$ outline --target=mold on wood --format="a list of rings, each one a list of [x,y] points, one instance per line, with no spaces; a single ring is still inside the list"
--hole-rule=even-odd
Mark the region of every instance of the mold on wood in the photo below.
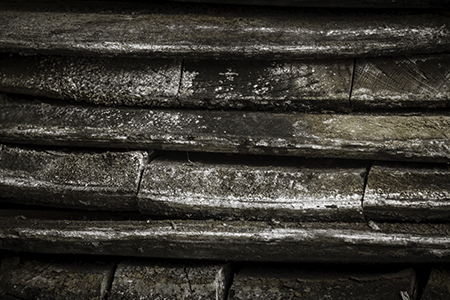
[[[342,221],[363,221],[361,201],[363,195],[364,179],[368,163],[299,158],[273,159],[261,157],[243,157],[185,153],[177,155],[166,155],[153,160],[145,169],[138,197],[139,206],[142,213],[183,218],[208,218],[274,220],[294,221],[303,220]]]
[[[4,55],[0,59],[0,91],[68,100],[84,101],[86,103],[112,105],[151,106],[175,106],[181,74],[181,60],[168,60],[120,58],[111,57],[32,56]]]

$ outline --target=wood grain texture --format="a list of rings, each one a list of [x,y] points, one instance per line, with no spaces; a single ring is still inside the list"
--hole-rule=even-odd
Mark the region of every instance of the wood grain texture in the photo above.
[[[331,262],[341,263],[350,262],[390,263],[397,262],[450,262],[450,251],[449,224],[378,224],[378,231],[362,223],[279,223],[263,222],[171,220],[157,221],[106,221],[36,220],[11,217],[12,218],[0,218],[0,249],[33,252],[133,256],[159,258],[204,259],[239,261]]]
[[[384,58],[357,59],[351,101],[354,107],[359,108],[377,108],[381,109],[394,108],[419,108],[423,109],[444,108],[450,107],[450,55],[435,55],[431,56],[416,56],[406,57]]]
[[[446,222],[450,216],[450,171],[447,164],[438,165],[422,164],[376,163],[369,172],[367,185],[365,192],[363,205],[364,209],[364,214],[371,219],[378,220],[413,221],[419,222],[432,221],[442,221]]]
[[[346,111],[350,110],[349,97],[353,65],[353,60],[345,60],[282,61],[236,60],[186,60],[183,65],[183,76],[180,89],[180,102],[192,102],[196,107],[200,104],[209,108],[223,108],[254,109],[258,110],[276,108],[274,109],[305,111],[325,109],[327,110]]]
[[[134,8],[132,4],[109,3],[106,10],[103,4],[86,6],[84,2],[75,2],[66,8],[55,5],[49,6],[44,3],[24,7],[19,4],[4,3],[0,5],[0,52],[35,54],[118,55],[132,56],[173,57],[255,57],[267,59],[314,57],[401,55],[416,53],[441,53],[450,49],[449,17],[436,13],[423,14],[390,12],[325,11],[319,11],[290,8],[261,7],[198,5],[175,3],[147,3]]]
[[[210,156],[203,154],[184,154],[159,157],[148,164],[144,172],[138,196],[138,201],[141,213],[161,215],[182,218],[208,218],[297,221],[302,220],[343,221],[363,221],[361,201],[363,196],[364,179],[368,163],[362,162],[358,163],[339,161],[289,158],[285,159],[275,159],[246,157],[238,158],[231,156]]]
[[[42,56],[20,56],[16,55],[10,56],[3,55],[0,59],[0,91],[69,100],[83,101],[87,103],[110,105],[157,106],[173,106],[177,104],[176,98],[178,93],[181,71],[181,60],[166,60],[98,57]]]
[[[383,299],[398,300],[402,291],[414,299],[415,273],[412,268],[401,270],[393,268],[387,268],[382,272],[367,266],[364,270],[348,266],[345,269],[341,267],[328,268],[326,269],[320,266],[312,266],[283,267],[245,266],[235,276],[229,294],[228,300],[247,300],[264,298],[268,300],[289,299],[294,299],[298,298],[307,300],[326,299],[344,299],[353,300],[366,299],[370,300]]]
[[[21,256],[8,256],[2,259],[1,263],[0,282],[0,296],[4,299],[8,300],[17,299],[27,300],[44,299],[66,299],[70,300],[81,299],[102,299],[106,296],[109,283],[112,278],[114,270],[114,264],[110,261],[93,260],[79,261],[67,259],[63,260],[59,258],[52,259],[44,258],[33,259],[23,255]]]
[[[127,259],[118,265],[114,277],[111,293],[108,299],[117,300],[139,299],[143,300],[158,299],[167,299],[204,300],[208,299],[225,300],[225,296],[229,278],[231,274],[230,266],[225,263],[200,262],[152,260],[138,259]]]
[[[7,143],[77,146],[163,150],[260,154],[367,159],[447,162],[450,157],[448,132],[450,127],[450,115],[379,115],[363,114],[357,115],[248,112],[241,111],[167,110],[130,109],[103,107],[88,107],[35,103],[6,100],[0,103],[0,142]]]
[[[142,151],[93,153],[85,152],[72,152],[33,150],[9,147],[3,147],[0,151],[0,201],[6,201],[15,203],[95,210],[135,211],[138,210],[136,197],[141,173],[144,167],[148,154]]]

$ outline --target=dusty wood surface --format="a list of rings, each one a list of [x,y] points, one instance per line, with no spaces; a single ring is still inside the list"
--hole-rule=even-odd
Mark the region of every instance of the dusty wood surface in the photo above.
[[[46,4],[25,6],[12,3],[1,3],[0,8],[0,52],[56,54],[100,55],[161,56],[225,57],[238,56],[268,58],[287,58],[337,56],[358,56],[401,55],[415,53],[439,53],[450,50],[449,17],[443,14],[433,13],[424,14],[391,12],[365,13],[357,11],[319,11],[290,8],[259,7],[196,5],[176,3],[148,3],[135,7],[131,4],[109,3],[106,9],[103,2],[86,5],[83,1],[60,6]]]
[[[34,56],[3,55],[0,59],[0,90],[6,92],[48,97],[53,98],[74,100],[97,104],[118,105],[174,106],[179,102],[175,99],[178,93],[181,73],[181,60],[162,60],[148,59],[85,57]]]
[[[83,209],[111,210],[122,211],[134,211],[138,210],[136,198],[140,177],[148,156],[146,152],[140,151],[95,153],[91,152],[72,152],[32,150],[10,147],[0,146],[0,200],[17,203]]]
[[[178,262],[159,260],[128,259],[119,264],[116,270],[109,299],[113,300],[142,299],[140,300],[153,299],[190,299],[194,300],[209,299],[224,300],[231,270],[229,266],[224,263],[194,262]]]
[[[375,220],[416,221],[442,221],[447,222],[450,216],[450,171],[447,164],[436,165],[426,164],[376,163],[370,170],[364,197],[364,214],[368,217]]]
[[[297,110],[302,111],[326,109],[327,110],[346,111],[350,110],[349,97],[353,65],[353,60],[348,60],[280,61],[266,61],[252,60],[238,61],[222,60],[218,61],[206,60],[186,60],[183,65],[183,76],[180,89],[180,103],[192,103],[191,106],[205,106],[210,108],[269,109]]]
[[[134,256],[161,258],[206,259],[241,261],[330,262],[380,262],[384,263],[403,262],[450,262],[450,229],[448,224],[379,224],[376,230],[362,223],[302,223],[207,221],[170,220],[158,221],[98,221],[42,220],[24,219],[20,218],[0,218],[0,249],[7,250],[43,253],[61,253],[107,255]]]
[[[229,294],[228,300],[238,300],[265,299],[269,300],[290,299],[304,299],[308,300],[325,299],[346,299],[351,300],[368,299],[372,300],[381,299],[391,300],[406,299],[400,297],[400,293],[406,294],[415,300],[413,288],[415,284],[415,272],[411,269],[397,271],[387,268],[383,272],[369,267],[364,270],[350,267],[344,269],[340,267],[323,269],[323,266],[293,268],[286,267],[246,266],[235,275]]]
[[[385,58],[356,59],[356,65],[351,99],[352,105],[356,108],[377,108],[381,109],[394,108],[425,108],[429,109],[438,108],[445,108],[450,106],[450,84],[449,80],[450,72],[450,55],[436,55],[428,56],[420,56]]]
[[[114,264],[103,261],[93,261],[89,262],[85,261],[39,259],[37,260],[22,256],[7,256],[1,260],[0,285],[0,295],[2,299],[11,300],[22,299],[20,300],[51,299],[102,299],[106,296],[106,292],[112,279],[114,270]]]
[[[274,155],[287,155],[317,157],[331,157],[367,159],[446,162],[450,159],[448,134],[450,126],[450,115],[385,115],[301,114],[229,111],[163,110],[129,109],[102,107],[80,107],[39,103],[21,103],[11,100],[0,101],[0,142],[28,144],[105,147],[112,148],[153,149],[208,152],[243,153]]]
[[[138,196],[140,211],[147,214],[162,214],[168,216],[183,218],[219,218],[293,221],[298,220],[355,221],[363,221],[361,201],[363,196],[364,180],[368,163],[362,162],[357,163],[345,161],[339,161],[289,158],[285,159],[276,159],[246,157],[238,158],[231,156],[196,154],[184,154],[168,155],[155,159],[145,169]]]
[[[446,300],[450,299],[450,273],[448,269],[442,267],[438,267],[432,269],[430,277],[428,281],[421,300],[430,300],[435,299]]]

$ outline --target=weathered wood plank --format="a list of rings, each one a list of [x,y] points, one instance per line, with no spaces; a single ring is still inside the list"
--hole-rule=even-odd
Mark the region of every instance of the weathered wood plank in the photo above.
[[[161,215],[182,218],[208,218],[274,220],[294,221],[303,220],[342,221],[363,221],[361,200],[363,196],[364,180],[368,163],[358,162],[286,158],[288,159],[274,159],[245,157],[241,158],[230,156],[210,156],[203,154],[181,154],[179,155],[168,155],[155,159],[146,167],[140,187],[138,201],[141,212],[146,214]]]
[[[421,300],[433,300],[431,299],[450,300],[450,274],[449,270],[445,268],[440,267],[438,268],[433,268],[423,294]]]
[[[263,7],[207,6],[170,3],[148,3],[143,10],[141,5],[136,9],[131,5],[109,3],[107,12],[103,4],[99,13],[88,9],[83,2],[75,3],[66,10],[55,5],[50,9],[45,2],[30,9],[4,2],[0,7],[0,51],[31,54],[60,54],[97,55],[166,56],[221,57],[238,56],[268,58],[286,58],[337,56],[368,56],[420,53],[439,53],[450,50],[450,32],[447,25],[450,18],[442,14],[425,14],[389,12],[365,13],[354,11],[307,11],[303,9]]]
[[[229,294],[228,300],[247,300],[264,298],[268,300],[289,299],[303,299],[307,300],[326,299],[366,299],[370,300],[381,299],[397,300],[402,299],[400,294],[412,296],[405,299],[416,299],[414,295],[415,273],[412,269],[398,270],[386,268],[383,272],[367,267],[363,270],[346,266],[346,269],[338,268],[333,269],[314,266],[314,268],[302,266],[288,267],[246,266],[235,275]]]
[[[385,58],[377,58],[357,59],[351,101],[354,107],[359,108],[425,108],[429,109],[438,108],[445,108],[450,106],[450,55],[435,55],[429,56],[420,56]]]
[[[0,218],[0,249],[44,253],[61,253],[133,256],[161,258],[205,259],[239,261],[332,262],[380,262],[384,263],[397,262],[450,262],[450,224],[378,224],[379,230],[375,230],[362,223],[271,223],[263,222],[171,220],[157,221],[101,221],[39,220],[16,218]]]
[[[97,104],[118,105],[173,106],[177,104],[176,97],[178,93],[181,73],[181,60],[161,60],[149,59],[81,57],[46,56],[11,56],[3,55],[0,59],[0,90],[4,92],[17,93],[61,99],[68,99]]]
[[[229,265],[216,263],[202,262],[179,262],[156,260],[128,259],[118,265],[114,277],[111,293],[109,299],[114,300],[118,300],[139,299],[143,300],[158,299],[209,299],[224,300],[231,270]]]
[[[448,221],[450,214],[450,171],[447,164],[440,165],[420,164],[407,164],[383,163],[377,162],[371,169],[369,173],[367,185],[365,192],[363,206],[365,215],[370,218],[376,220],[417,221]]]
[[[46,299],[103,299],[106,295],[107,289],[113,276],[114,270],[114,263],[103,261],[88,262],[75,261],[68,259],[33,259],[23,256],[19,257],[6,257],[2,259],[0,277],[0,296],[4,299],[19,299],[23,300]]]
[[[104,107],[83,107],[34,103],[23,103],[5,100],[0,103],[0,142],[52,145],[89,146],[114,148],[159,149],[187,151],[241,153],[322,157],[331,157],[367,159],[447,162],[450,157],[450,141],[448,135],[450,127],[450,115],[370,115],[267,113],[261,112],[180,110],[176,111],[166,110],[128,109]]]
[[[353,60],[283,61],[264,61],[252,60],[238,61],[222,60],[218,61],[204,60],[186,60],[183,65],[183,76],[180,91],[180,98],[183,102],[192,102],[194,106],[205,106],[211,108],[225,108],[266,109],[271,108],[295,110],[299,111],[323,109],[341,111],[346,111],[350,110],[349,97],[353,66]]]
[[[0,201],[6,201],[15,203],[97,210],[133,211],[138,210],[136,197],[138,190],[138,185],[148,153],[140,151],[92,153],[33,150],[9,147],[3,146],[0,150]]]

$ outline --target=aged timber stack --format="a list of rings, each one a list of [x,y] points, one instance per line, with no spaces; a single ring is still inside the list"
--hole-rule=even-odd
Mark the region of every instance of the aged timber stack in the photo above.
[[[0,1],[0,299],[450,299],[450,10],[448,1],[308,1],[191,1],[212,3],[85,1],[55,1]]]

